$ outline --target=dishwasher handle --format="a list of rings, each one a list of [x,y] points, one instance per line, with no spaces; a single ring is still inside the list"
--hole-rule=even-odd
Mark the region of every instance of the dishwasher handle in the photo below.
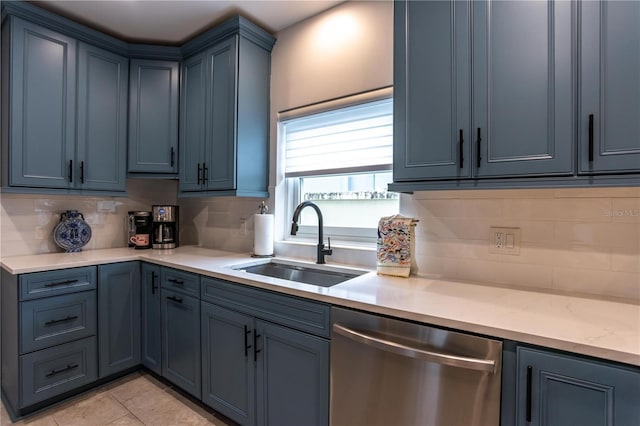
[[[465,357],[451,354],[429,351],[422,349],[409,346],[399,342],[395,342],[384,338],[366,334],[360,331],[354,330],[338,324],[334,324],[333,327],[334,332],[350,339],[375,348],[407,357],[423,360],[449,366],[491,373],[495,373],[495,361],[483,359]]]

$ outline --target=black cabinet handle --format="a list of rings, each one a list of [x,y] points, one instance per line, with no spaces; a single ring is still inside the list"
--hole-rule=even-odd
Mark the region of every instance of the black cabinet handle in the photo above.
[[[201,167],[199,162],[197,165],[197,184],[200,185],[201,181]]]
[[[593,163],[594,159],[594,114],[590,114],[589,116],[588,127],[588,151],[589,149],[588,157],[588,161]]]
[[[253,347],[252,346],[248,344],[248,336],[251,332],[245,324],[244,326],[244,353],[245,357],[248,357],[248,350]]]
[[[171,147],[170,152],[170,166],[173,167],[174,165],[175,155],[175,151],[173,147]]]
[[[184,299],[173,296],[167,296],[167,299],[175,302],[178,303],[182,304]]]
[[[481,128],[477,128],[477,168],[480,168],[481,164],[482,157],[481,156]]]
[[[67,371],[77,368],[80,365],[76,364],[68,364],[67,367],[56,370],[52,370],[50,373],[46,374],[47,379],[48,378]]]
[[[70,284],[78,282],[78,279],[74,279],[70,280],[67,280],[58,282],[50,283],[45,284],[44,287],[52,287]]]
[[[155,294],[155,292],[158,287],[156,283],[157,275],[155,272],[152,272],[151,277],[152,278],[151,283],[151,293],[154,294]]]
[[[84,183],[84,161],[81,161],[80,170],[81,175],[80,176],[80,180],[83,185]]]
[[[459,168],[462,169],[464,164],[463,147],[464,142],[463,133],[463,129],[460,129],[459,132]]]
[[[73,181],[73,160],[69,160],[68,178],[69,182],[72,183]]]
[[[527,366],[526,379],[526,421],[531,423],[532,415],[532,366]]]
[[[60,319],[52,320],[45,322],[45,325],[48,326],[53,325],[59,323],[71,321],[76,319],[79,317],[76,315],[72,316],[68,316],[65,318]]]
[[[206,167],[206,163],[203,162],[203,167],[202,165],[203,170],[203,174],[202,183],[204,184],[207,182],[208,178],[208,168]]]
[[[256,332],[254,332],[254,340],[253,344],[254,350],[254,362],[257,362],[257,357],[259,352],[261,352],[262,351],[257,348],[257,340],[262,336]]]
[[[184,285],[184,281],[182,280],[170,278],[169,280],[168,278],[168,282],[174,283],[178,285],[182,286]]]

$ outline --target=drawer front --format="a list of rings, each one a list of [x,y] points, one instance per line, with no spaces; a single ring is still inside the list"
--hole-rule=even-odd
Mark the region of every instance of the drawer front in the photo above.
[[[181,271],[169,268],[163,268],[161,270],[161,287],[167,289],[180,292],[184,294],[198,298],[200,297],[200,276],[196,274]]]
[[[248,314],[265,320],[324,337],[330,337],[330,305],[275,293],[213,278],[202,277],[202,300],[218,304],[233,310]]]
[[[96,341],[95,336],[62,345],[20,356],[20,366],[22,374],[21,407],[23,408],[69,391],[97,380],[97,364]]]
[[[83,338],[96,334],[96,290],[22,302],[20,308],[20,350],[22,354]]]
[[[94,289],[95,289],[97,281],[97,273],[95,265],[88,267],[76,268],[25,274],[21,274],[19,278],[20,294],[20,300],[27,300]]]

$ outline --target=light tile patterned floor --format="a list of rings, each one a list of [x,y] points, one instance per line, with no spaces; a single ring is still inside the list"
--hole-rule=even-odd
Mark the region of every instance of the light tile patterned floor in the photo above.
[[[209,411],[187,399],[176,391],[148,374],[136,372],[84,394],[75,397],[47,410],[26,417],[15,423],[12,423],[4,407],[0,413],[0,425],[43,426],[70,426],[131,425],[166,426],[181,425],[204,425],[227,426],[228,424]]]

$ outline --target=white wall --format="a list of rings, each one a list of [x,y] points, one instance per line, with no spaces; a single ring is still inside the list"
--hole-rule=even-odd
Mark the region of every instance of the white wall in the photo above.
[[[277,185],[281,179],[277,174],[277,114],[281,111],[335,98],[392,85],[393,48],[392,44],[393,6],[391,1],[356,1],[342,4],[279,32],[271,57],[270,197],[267,201],[271,212],[278,215],[275,204]],[[253,248],[253,215],[256,211],[260,200],[241,200],[226,198],[181,200],[183,226],[191,243],[208,247],[247,252],[251,252]],[[336,248],[330,260],[339,262],[374,264],[375,257],[371,251],[363,257],[351,250]],[[277,247],[278,254],[315,259],[315,245],[303,247],[287,248],[281,245]],[[278,227],[280,236],[286,219],[279,215]]]

